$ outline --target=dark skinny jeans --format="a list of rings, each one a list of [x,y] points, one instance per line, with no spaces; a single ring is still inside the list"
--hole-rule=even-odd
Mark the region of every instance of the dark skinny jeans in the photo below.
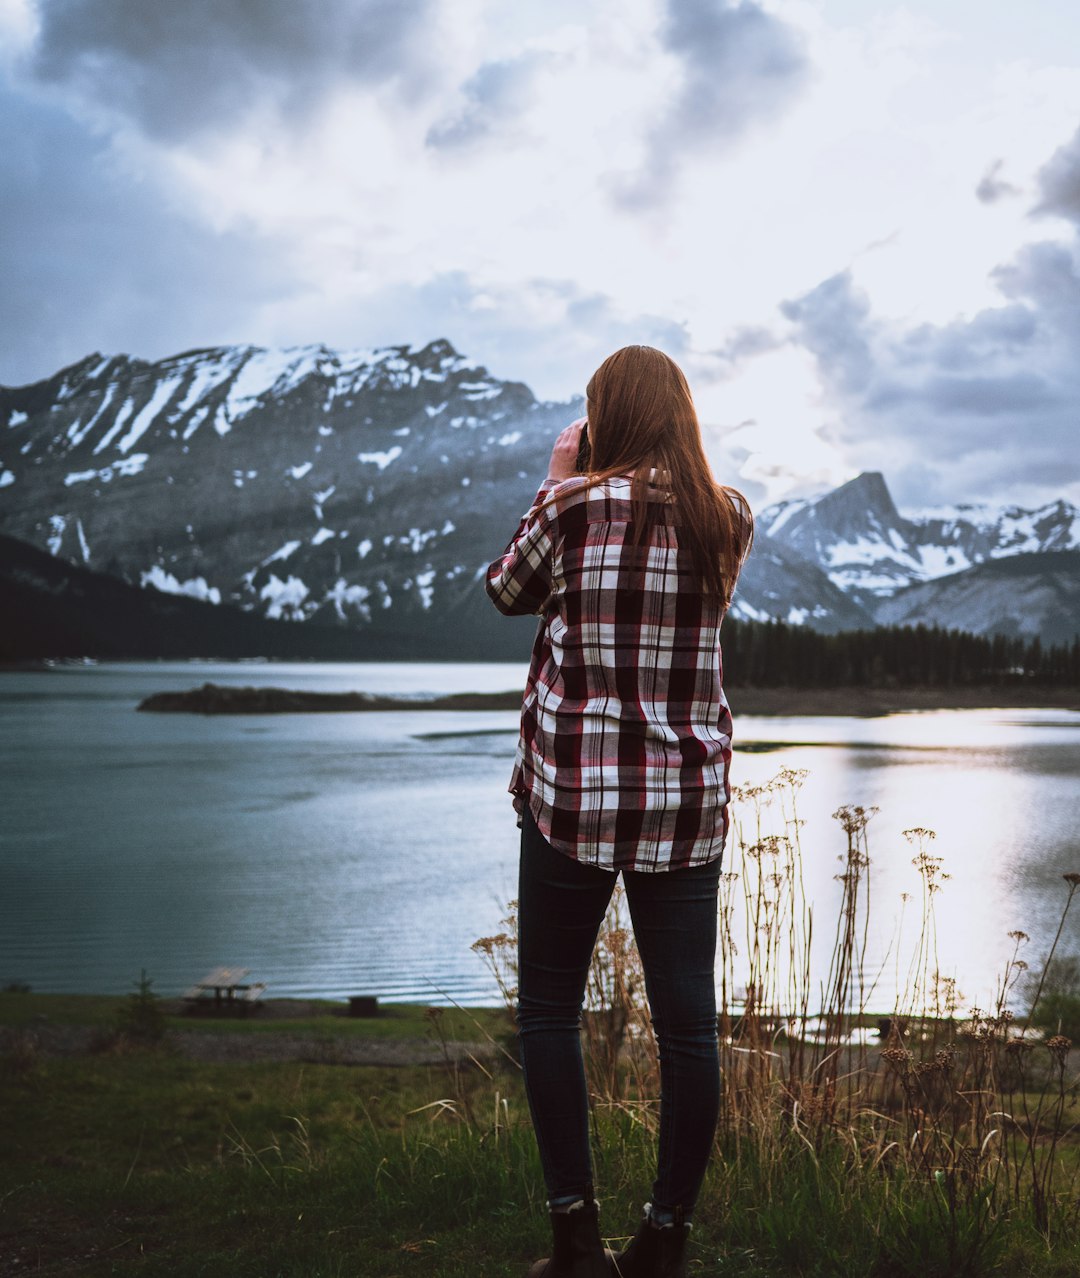
[[[519,892],[519,997],[517,1015],[525,1084],[549,1198],[552,1203],[580,1198],[591,1179],[588,1097],[579,1033],[581,1011],[591,956],[618,874],[579,862],[551,848],[526,810],[522,828]],[[661,1083],[658,1165],[651,1199],[655,1208],[668,1211],[681,1206],[688,1218],[696,1202],[712,1146],[718,1116],[720,1083],[714,971],[717,928],[717,899],[720,859],[694,868],[659,872],[623,871],[624,887],[644,972],[652,1020],[659,1044]]]

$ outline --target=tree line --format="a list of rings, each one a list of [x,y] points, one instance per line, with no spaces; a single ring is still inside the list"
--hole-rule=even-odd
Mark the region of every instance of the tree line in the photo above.
[[[1045,645],[1037,638],[974,635],[963,631],[922,625],[884,627],[827,634],[781,622],[728,619],[723,626],[724,669],[734,687],[866,687],[998,685],[1005,686],[1030,685],[1080,687],[1080,634],[1071,644]]]

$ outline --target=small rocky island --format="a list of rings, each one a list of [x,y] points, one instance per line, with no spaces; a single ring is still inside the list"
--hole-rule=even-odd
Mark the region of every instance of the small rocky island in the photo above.
[[[179,692],[160,692],[145,698],[137,707],[138,711],[211,715],[218,714],[256,714],[422,710],[515,710],[521,707],[522,692],[478,693],[474,692],[437,696],[390,696],[359,692],[330,693],[292,690],[272,687],[236,687],[206,683],[199,687]]]

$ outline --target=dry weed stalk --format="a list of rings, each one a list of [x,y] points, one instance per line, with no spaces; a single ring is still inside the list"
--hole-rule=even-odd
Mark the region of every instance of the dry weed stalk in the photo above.
[[[989,1012],[975,1007],[962,1017],[963,996],[938,963],[936,899],[949,880],[944,857],[930,853],[935,832],[918,827],[905,831],[920,892],[903,894],[895,938],[883,961],[895,970],[897,991],[890,1016],[881,1018],[883,1048],[871,1052],[864,1036],[879,974],[867,971],[872,869],[866,830],[877,809],[846,805],[833,814],[845,835],[839,862],[840,899],[825,961],[811,963],[815,912],[806,895],[797,796],[807,773],[786,768],[765,785],[735,788],[731,839],[719,890],[718,1019],[724,1087],[718,1139],[728,1160],[750,1155],[760,1168],[779,1167],[795,1143],[815,1156],[829,1142],[838,1142],[857,1168],[902,1169],[925,1180],[941,1226],[970,1259],[986,1244],[1004,1207],[1029,1209],[1036,1227],[1048,1234],[1056,1206],[1080,1215],[1075,1149],[1066,1168],[1062,1146],[1076,1141],[1072,1113],[1078,1086],[1066,1077],[1071,1041],[1058,1034],[1040,1043],[1028,1031],[1044,983],[1041,979],[1019,1035],[1009,1006],[1027,964],[1019,956],[1028,935],[1010,931],[1013,949]],[[617,1108],[653,1128],[659,1091],[658,1065],[640,961],[618,889],[599,937],[588,982],[583,1030],[588,1076],[595,1105]],[[516,997],[516,921],[513,907],[500,933],[474,944],[493,972],[509,1008]],[[922,902],[917,935],[909,955],[900,953],[904,910],[914,898]],[[1080,876],[1067,873],[1068,895],[1042,977],[1055,954]],[[826,973],[815,990],[814,971]]]

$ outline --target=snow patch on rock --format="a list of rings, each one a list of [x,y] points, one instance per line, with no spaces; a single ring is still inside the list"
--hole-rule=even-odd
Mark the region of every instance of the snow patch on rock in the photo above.
[[[83,527],[81,519],[77,519],[77,534],[84,563],[89,563],[90,559],[90,549]]]
[[[284,582],[272,573],[269,580],[262,588],[259,595],[260,599],[268,604],[265,615],[270,619],[304,619],[304,603],[309,594],[309,588],[301,579],[290,575]]]
[[[151,587],[163,593],[189,597],[213,604],[220,604],[221,598],[219,589],[209,585],[203,577],[190,578],[182,582],[174,575],[168,572],[161,565],[156,565],[141,574],[140,583],[143,588]]]
[[[402,446],[396,445],[385,451],[357,454],[357,460],[363,463],[376,465],[381,472],[402,454]]]
[[[116,437],[126,424],[134,409],[134,398],[128,397],[118,412],[114,421],[93,450],[95,455],[101,453]]]
[[[67,523],[67,516],[54,514],[50,518],[49,522],[51,533],[47,540],[50,553],[55,556],[59,555]]]
[[[431,569],[416,576],[415,583],[420,596],[421,604],[426,611],[430,609],[434,595],[433,583],[436,575],[435,569]]]
[[[343,578],[339,578],[326,596],[326,601],[332,603],[340,620],[344,621],[348,620],[345,610],[346,605],[353,609],[366,621],[371,621],[371,612],[366,602],[372,592],[361,584],[348,584]]]
[[[149,454],[139,453],[126,458],[122,458],[106,467],[71,473],[65,476],[64,483],[66,487],[96,479],[108,484],[116,476],[128,477],[139,474],[144,468],[149,458]]]
[[[127,432],[118,442],[116,446],[120,452],[125,453],[142,437],[175,394],[181,383],[182,377],[165,378],[156,385],[151,397],[138,413]]]

